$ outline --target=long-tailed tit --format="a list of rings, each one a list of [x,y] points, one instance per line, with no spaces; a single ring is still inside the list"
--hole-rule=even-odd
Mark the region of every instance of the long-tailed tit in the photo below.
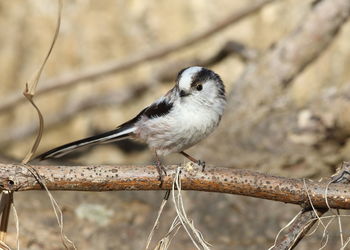
[[[163,96],[158,99],[152,104],[144,109],[134,118],[120,125],[114,130],[66,144],[50,150],[36,157],[42,160],[49,158],[57,158],[81,147],[101,143],[111,142],[129,138],[135,139],[147,143],[149,147],[155,151],[157,159],[157,168],[161,176],[161,167],[158,155],[166,155],[172,153],[180,153],[192,161],[197,163],[201,163],[183,151],[197,143],[212,133],[219,123],[223,114],[226,102],[224,85],[219,75],[208,69],[202,67],[194,66],[181,70],[178,74],[175,86]]]

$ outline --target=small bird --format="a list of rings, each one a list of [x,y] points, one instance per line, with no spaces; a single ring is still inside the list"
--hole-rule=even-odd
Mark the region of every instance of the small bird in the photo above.
[[[122,124],[115,129],[104,133],[69,143],[50,150],[36,157],[41,160],[60,157],[76,149],[86,146],[95,144],[112,142],[129,138],[145,142],[149,147],[155,151],[157,162],[157,169],[162,180],[161,169],[166,174],[165,170],[160,163],[159,156],[163,156],[172,153],[180,153],[193,162],[205,167],[205,163],[197,160],[186,153],[184,151],[208,136],[218,126],[226,106],[225,87],[219,75],[208,69],[197,66],[193,66],[181,70],[178,74],[175,86],[170,90],[166,94],[144,109],[132,119]]]

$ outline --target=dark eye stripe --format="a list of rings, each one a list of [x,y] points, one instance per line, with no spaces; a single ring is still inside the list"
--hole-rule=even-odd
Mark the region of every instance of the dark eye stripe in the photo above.
[[[208,69],[204,68],[203,67],[200,71],[195,74],[192,78],[191,88],[196,88],[198,84],[202,84],[209,80],[214,80],[217,84],[218,82],[218,93],[221,98],[226,99],[225,96],[225,87],[219,75],[212,71]],[[182,69],[178,74],[176,82],[178,88],[178,82],[180,79],[180,77],[184,71],[191,67],[187,67],[187,68]]]

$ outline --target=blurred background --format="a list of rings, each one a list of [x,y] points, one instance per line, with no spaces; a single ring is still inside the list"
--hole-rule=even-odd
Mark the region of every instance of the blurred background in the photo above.
[[[63,5],[61,29],[55,47],[43,73],[39,88],[67,83],[66,87],[60,87],[39,94],[35,99],[45,118],[45,132],[38,152],[43,152],[61,144],[112,129],[135,115],[143,108],[172,87],[178,71],[190,65],[205,65],[219,74],[225,83],[229,100],[229,106],[220,126],[209,138],[187,151],[211,165],[257,170],[261,172],[291,177],[320,178],[329,177],[343,160],[349,160],[350,101],[350,24],[345,22],[339,31],[333,34],[330,43],[319,51],[319,55],[287,81],[279,86],[266,80],[263,63],[278,44],[295,35],[318,3],[307,0],[268,1],[237,22],[231,22],[222,30],[218,26],[249,7],[265,1],[227,0],[208,1],[190,0],[168,1],[105,0],[101,1],[65,0]],[[36,134],[37,118],[34,109],[21,97],[25,83],[39,67],[52,39],[56,23],[57,4],[53,1],[13,1],[0,1],[0,97],[0,162],[20,162],[31,146]],[[66,233],[80,249],[143,249],[163,196],[163,192],[124,192],[53,192],[64,213]],[[186,209],[206,240],[213,244],[213,249],[266,249],[272,245],[277,232],[301,209],[297,206],[239,196],[189,191],[184,193]],[[33,191],[14,194],[20,223],[20,238],[22,249],[63,249],[57,224],[46,192]],[[127,141],[85,149],[62,158],[58,163],[75,164],[148,164],[154,162],[154,155],[144,145]],[[134,58],[162,51],[166,46],[184,41],[207,30],[212,30],[211,35],[167,54],[115,72],[105,72],[107,68],[122,64]],[[168,229],[176,212],[169,202],[154,238],[158,241]],[[323,229],[319,229],[316,233],[301,242],[296,249],[316,249],[320,247]],[[170,249],[195,249],[190,240],[181,230],[174,240]],[[339,249],[339,231],[333,222],[329,229],[329,240],[325,249]],[[185,163],[183,156],[174,155],[164,158],[164,163]],[[8,239],[10,245],[15,246],[15,229],[12,219]],[[343,218],[343,229],[348,238],[350,232],[349,219]],[[78,81],[69,81],[75,77],[102,72]],[[263,69],[249,79],[249,73],[256,68]],[[273,67],[283,65],[283,59]],[[246,80],[254,84],[244,85]],[[298,54],[309,53],[301,50]]]

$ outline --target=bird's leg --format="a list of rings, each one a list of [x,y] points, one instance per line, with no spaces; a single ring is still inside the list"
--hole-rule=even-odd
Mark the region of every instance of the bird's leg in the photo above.
[[[205,161],[198,160],[188,154],[183,151],[180,152],[180,153],[191,161],[197,164],[202,167],[202,171],[206,170],[205,169]]]
[[[158,155],[156,151],[155,153],[156,157],[156,165],[159,176],[159,179],[161,183],[160,184],[161,187],[163,183],[163,175],[162,173],[163,171],[166,176],[167,174],[167,173],[163,165],[162,164]]]

